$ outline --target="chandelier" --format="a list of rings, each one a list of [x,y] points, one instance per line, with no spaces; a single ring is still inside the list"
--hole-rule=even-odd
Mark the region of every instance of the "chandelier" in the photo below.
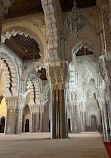
[[[72,9],[71,14],[70,12],[66,20],[65,24],[68,29],[70,32],[71,33],[77,38],[78,38],[79,34],[82,32],[85,25],[85,19],[83,15],[82,15],[77,7],[77,4],[75,0],[74,0],[74,4],[73,2],[74,7]]]
[[[31,82],[37,81],[38,79],[39,77],[40,79],[40,74],[36,68],[34,68],[34,50],[33,52],[33,69],[30,73],[29,71],[28,77]]]

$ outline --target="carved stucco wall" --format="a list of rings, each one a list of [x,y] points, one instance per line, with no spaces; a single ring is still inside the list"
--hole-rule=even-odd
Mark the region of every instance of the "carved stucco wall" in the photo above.
[[[5,21],[3,26],[2,35],[3,40],[4,42],[4,38],[10,38],[11,34],[13,35],[13,32],[25,32],[25,34],[28,34],[35,39],[35,42],[36,40],[40,48],[41,52],[41,59],[40,57],[39,61],[44,64],[45,63],[46,55],[45,57],[46,47],[46,42],[45,35],[46,37],[45,33],[46,35],[45,25],[44,14],[42,13],[40,14],[36,14],[28,16],[17,18],[16,18],[12,20],[7,20]]]
[[[76,105],[82,113],[86,112],[86,123],[88,127],[90,124],[90,119],[91,115],[92,115],[96,116],[99,127],[101,124],[101,115],[100,115],[103,108],[105,102],[104,97],[105,99],[104,92],[105,92],[104,81],[101,76],[99,68],[97,63],[94,62],[94,55],[89,55],[85,56],[75,57],[75,61],[70,64],[69,65],[70,77],[69,81],[69,85],[68,104],[68,117],[70,118],[72,111],[72,106],[74,106]],[[80,114],[78,113],[77,115],[79,116]],[[79,117],[82,118],[82,115]]]
[[[2,66],[2,67],[4,70],[5,79],[4,82],[5,90],[4,94],[1,95],[4,95],[6,97],[13,96],[17,96],[19,92],[20,88],[20,80],[21,76],[22,72],[21,74],[22,69],[22,65],[21,61],[17,58],[17,56],[13,54],[13,52],[3,45],[1,45],[0,48],[0,62]],[[9,87],[11,87],[12,94],[11,92],[10,92]]]
[[[67,27],[64,27],[64,31],[66,35],[66,46],[68,46],[64,49],[66,49],[65,53],[66,52],[65,56],[66,60],[71,61],[72,59],[72,53],[71,55],[72,50],[77,44],[81,42],[85,45],[89,47],[90,50],[91,48],[93,52],[96,60],[100,59],[99,58],[99,56],[102,52],[102,48],[103,46],[99,43],[101,43],[103,38],[103,34],[100,31],[102,27],[100,12],[99,14],[98,9],[97,7],[87,7],[89,8],[81,9],[82,14],[85,16],[86,22],[85,26],[83,30],[83,31],[78,38],[77,40],[73,35],[72,36],[69,32],[66,28]],[[67,15],[67,13],[64,14],[64,19],[66,19]]]

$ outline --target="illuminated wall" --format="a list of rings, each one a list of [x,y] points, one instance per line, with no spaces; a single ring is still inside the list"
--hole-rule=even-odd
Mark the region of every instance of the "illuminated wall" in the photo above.
[[[5,118],[6,116],[6,111],[7,109],[6,105],[5,98],[3,98],[0,105],[0,118],[4,116]]]

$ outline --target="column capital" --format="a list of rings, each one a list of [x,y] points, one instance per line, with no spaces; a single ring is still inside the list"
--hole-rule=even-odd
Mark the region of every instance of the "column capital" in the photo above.
[[[51,83],[52,89],[56,90],[59,89],[64,89],[65,83],[65,79],[67,75],[67,67],[64,65],[60,66],[52,67],[49,67],[49,79]]]
[[[53,89],[57,90],[58,89],[64,89],[66,83],[65,83],[68,76],[68,65],[66,61],[61,61],[61,64],[60,65],[52,66],[49,65],[48,70],[48,78],[51,84],[52,88]]]

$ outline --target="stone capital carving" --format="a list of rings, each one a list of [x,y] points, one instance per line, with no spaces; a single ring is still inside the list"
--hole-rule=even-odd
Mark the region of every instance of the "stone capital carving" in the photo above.
[[[67,75],[67,69],[66,65],[64,65],[62,66],[50,67],[49,70],[49,75],[51,84],[53,89],[63,89],[64,88],[65,80],[65,79]]]

